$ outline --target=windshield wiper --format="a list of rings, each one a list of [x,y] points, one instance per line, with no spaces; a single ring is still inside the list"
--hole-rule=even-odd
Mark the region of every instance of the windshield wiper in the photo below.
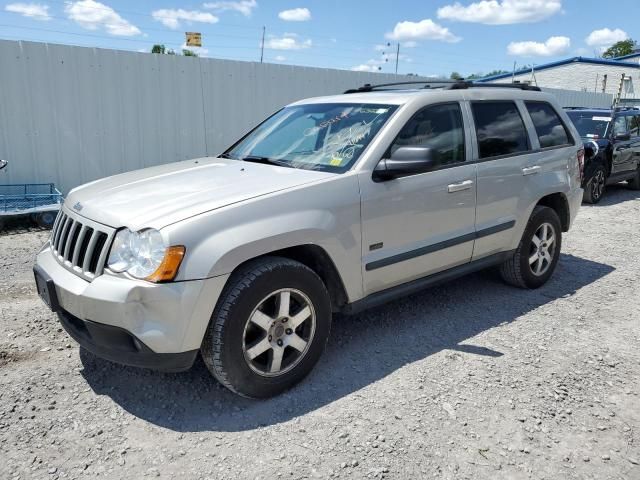
[[[223,153],[218,156],[219,158],[230,159],[236,160],[236,158],[232,156],[228,153]]]
[[[255,163],[267,164],[271,165],[287,167],[292,167],[288,162],[280,161],[266,157],[262,156],[255,156],[251,155],[249,156],[243,157],[239,160]]]

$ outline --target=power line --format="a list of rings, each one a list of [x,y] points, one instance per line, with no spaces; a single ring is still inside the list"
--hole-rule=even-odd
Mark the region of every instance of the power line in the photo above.
[[[204,35],[217,37],[259,40],[259,35],[254,36],[227,34],[217,33],[213,31],[205,24],[201,24],[199,30]],[[315,34],[311,36],[307,35],[302,36],[311,40],[321,38],[335,40],[340,43],[359,44],[366,45],[370,47],[380,42],[373,41],[369,42],[361,40],[349,39],[318,35]],[[482,60],[490,62],[500,62],[502,59],[466,55],[453,52],[439,53],[434,50],[430,50],[430,55],[434,54],[449,57],[453,56],[467,59]],[[182,33],[178,30],[173,30],[168,28],[150,27],[144,27],[144,31],[157,31],[166,34],[177,34]],[[320,44],[315,44],[313,48],[332,48],[357,52],[362,52],[361,49],[338,46],[328,46]],[[244,25],[231,24],[224,22],[225,27],[249,29],[258,32],[262,31],[262,27],[256,27]],[[154,17],[146,13],[137,12],[125,10],[119,10],[119,12],[132,14],[144,17],[153,21],[157,20]],[[88,6],[85,8],[107,11],[111,11],[112,9],[96,6]],[[286,36],[288,32],[274,32],[271,37]],[[69,18],[50,15],[51,18],[71,22]],[[95,21],[97,22],[91,22],[103,26],[111,23]],[[16,12],[1,12],[13,15],[21,15]],[[65,4],[59,1],[54,3]],[[115,36],[109,38],[120,38]]]

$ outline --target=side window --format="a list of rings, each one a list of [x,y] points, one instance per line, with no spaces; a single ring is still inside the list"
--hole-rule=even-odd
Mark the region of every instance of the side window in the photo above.
[[[391,155],[398,148],[404,146],[425,146],[431,148],[437,165],[453,164],[465,161],[464,134],[462,115],[459,104],[452,103],[431,106],[424,108],[413,116],[402,129],[390,147]]]
[[[478,143],[480,159],[525,152],[530,150],[528,136],[522,119],[515,103],[510,101],[484,101],[472,103],[472,108]]]
[[[616,135],[625,133],[628,131],[627,124],[627,117],[623,116],[619,116],[614,118],[613,130],[613,134]]]
[[[631,133],[631,135],[636,136],[640,136],[640,115],[636,115],[634,116],[629,118],[630,122],[629,123],[629,129]]]
[[[539,139],[540,147],[544,148],[571,144],[570,137],[563,123],[555,109],[549,103],[543,102],[525,102],[526,107],[530,115]]]

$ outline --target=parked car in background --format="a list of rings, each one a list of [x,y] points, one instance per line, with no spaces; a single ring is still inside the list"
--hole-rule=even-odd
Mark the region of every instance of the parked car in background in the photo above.
[[[581,174],[584,151],[579,135],[553,97],[527,85],[511,87],[458,82],[445,89],[367,86],[334,96],[302,100],[280,109],[217,158],[203,158],[127,173],[90,183],[69,193],[48,244],[38,254],[34,271],[39,294],[57,314],[66,331],[87,350],[118,363],[169,370],[189,369],[199,352],[211,373],[226,387],[246,397],[266,397],[280,393],[305,377],[319,359],[329,335],[333,312],[356,312],[482,268],[498,265],[505,281],[520,288],[538,288],[550,279],[559,259],[563,232],[568,231],[582,202]]]
[[[636,190],[640,189],[640,109],[631,107],[615,109],[597,109],[577,108],[567,109],[567,113],[577,129],[585,143],[584,201],[593,204],[598,203],[604,194],[606,185],[626,181],[630,187]]]

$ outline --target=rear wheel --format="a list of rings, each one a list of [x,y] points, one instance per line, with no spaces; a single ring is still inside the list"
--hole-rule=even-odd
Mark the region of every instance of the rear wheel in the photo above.
[[[543,206],[536,206],[530,218],[518,247],[511,258],[502,264],[500,268],[502,278],[509,284],[523,288],[538,288],[548,281],[556,267],[559,258],[561,246],[561,225],[559,217],[553,209]]]
[[[583,200],[588,203],[593,204],[597,204],[601,199],[604,193],[606,184],[606,172],[604,166],[598,165],[593,172],[590,179],[586,182]]]
[[[331,311],[329,295],[321,279],[310,269],[304,265],[288,259],[276,257],[266,257],[249,264],[233,275],[220,298],[203,341],[201,352],[205,363],[213,375],[224,385],[233,391],[246,397],[261,398],[275,395],[293,386],[309,373],[320,357],[329,335],[331,319]]]

